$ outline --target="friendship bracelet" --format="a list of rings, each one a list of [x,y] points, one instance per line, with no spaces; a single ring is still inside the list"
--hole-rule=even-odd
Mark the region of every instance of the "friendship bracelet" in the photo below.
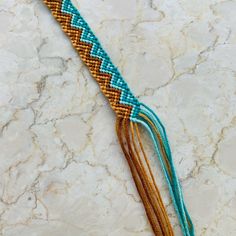
[[[185,205],[179,180],[176,173],[172,156],[165,129],[157,115],[147,106],[139,101],[132,93],[122,76],[100,44],[98,40],[86,22],[82,17],[76,7],[72,4],[71,0],[43,0],[48,7],[57,21],[59,22],[63,30],[70,39],[73,46],[87,66],[90,72],[99,85],[101,90],[113,109],[117,116],[116,127],[117,136],[133,177],[135,184],[143,203],[149,221],[156,236],[173,236],[174,233],[153,174],[150,163],[145,152],[140,131],[140,126],[144,127],[147,131],[154,145],[155,151],[159,161],[168,186],[171,198],[178,217],[182,232],[184,236],[194,236],[194,227]]]

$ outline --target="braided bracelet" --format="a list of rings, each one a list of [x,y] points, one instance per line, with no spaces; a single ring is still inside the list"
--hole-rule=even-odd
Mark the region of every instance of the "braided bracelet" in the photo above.
[[[143,146],[142,141],[141,134],[139,130],[141,125],[145,128],[150,136],[168,186],[171,198],[179,220],[183,236],[194,236],[194,228],[190,217],[184,203],[182,191],[175,169],[170,148],[165,129],[157,115],[147,106],[139,101],[132,93],[127,84],[116,67],[114,66],[106,52],[102,48],[98,40],[86,22],[82,17],[77,9],[73,5],[70,0],[43,0],[51,11],[53,15],[60,24],[63,30],[67,35],[83,61],[87,66],[92,75],[98,83],[103,93],[108,100],[112,108],[117,115],[116,130],[121,147],[128,163],[136,186],[143,203],[149,221],[156,236],[170,236],[174,235],[173,230],[152,172],[151,167]]]

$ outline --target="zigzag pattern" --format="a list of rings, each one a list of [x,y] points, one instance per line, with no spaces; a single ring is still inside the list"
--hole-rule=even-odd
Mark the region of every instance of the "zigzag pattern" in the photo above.
[[[102,48],[98,40],[82,17],[78,11],[73,5],[70,0],[44,0],[45,3],[51,11],[54,16],[61,25],[64,31],[69,37],[75,49],[79,52],[80,56],[89,69],[92,75],[98,83],[102,91],[109,101],[111,106],[116,113],[118,117],[135,120],[140,110],[140,104],[139,102],[132,93],[116,67],[114,66],[106,52]]]

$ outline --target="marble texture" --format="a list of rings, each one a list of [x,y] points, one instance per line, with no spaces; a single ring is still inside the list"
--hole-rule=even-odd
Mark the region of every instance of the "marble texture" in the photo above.
[[[115,117],[91,76],[56,23],[40,0],[0,0],[0,177],[0,235],[5,236],[121,236],[149,236],[153,235],[123,156],[118,145],[114,129]],[[236,236],[236,57],[236,0],[222,0],[73,0],[75,4],[89,23],[137,96],[153,108],[165,123],[174,155],[174,159],[184,191],[185,198],[196,228],[196,236]],[[158,164],[149,146],[150,142],[146,139],[146,143],[163,197],[177,236],[181,235],[162,175],[158,168]]]

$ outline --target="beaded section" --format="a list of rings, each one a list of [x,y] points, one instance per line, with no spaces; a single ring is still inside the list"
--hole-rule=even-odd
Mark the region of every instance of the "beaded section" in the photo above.
[[[52,12],[54,16],[61,25],[64,31],[69,37],[73,45],[79,53],[80,56],[89,69],[92,75],[98,83],[103,93],[107,98],[113,110],[114,110],[118,117],[128,119],[134,121],[140,112],[140,104],[136,97],[132,93],[118,70],[114,65],[109,57],[102,47],[97,38],[93,33],[88,25],[77,10],[73,5],[70,0],[44,0],[45,3]]]

